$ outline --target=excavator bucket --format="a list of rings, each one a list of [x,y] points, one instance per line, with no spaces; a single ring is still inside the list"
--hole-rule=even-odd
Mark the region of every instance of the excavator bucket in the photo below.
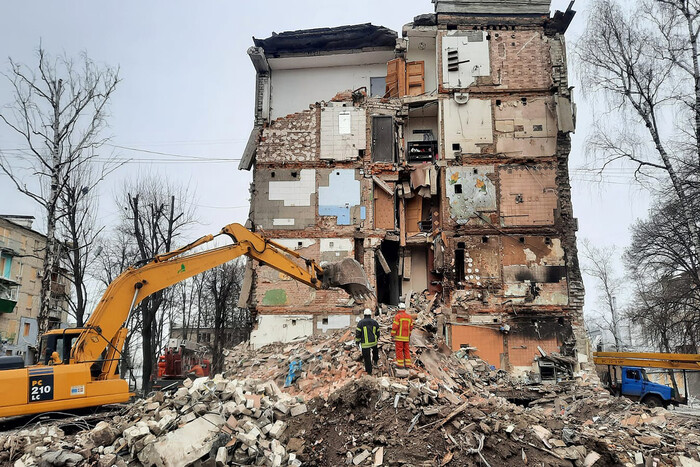
[[[369,284],[368,280],[362,267],[359,262],[352,258],[346,258],[341,261],[333,263],[324,263],[320,266],[323,268],[323,282],[324,288],[333,287],[338,287],[344,290],[357,302],[361,303],[369,299],[374,295]]]

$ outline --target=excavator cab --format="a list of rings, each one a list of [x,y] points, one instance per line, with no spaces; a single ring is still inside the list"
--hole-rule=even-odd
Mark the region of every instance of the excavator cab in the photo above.
[[[39,364],[46,365],[57,364],[51,357],[55,351],[58,355],[58,360],[63,364],[68,364],[70,361],[71,351],[80,336],[82,329],[57,329],[48,332],[42,336],[40,344],[39,359]]]

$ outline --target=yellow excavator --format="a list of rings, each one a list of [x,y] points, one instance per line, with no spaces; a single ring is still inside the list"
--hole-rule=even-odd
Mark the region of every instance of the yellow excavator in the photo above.
[[[373,295],[361,265],[351,257],[336,263],[320,264],[251,231],[239,224],[228,224],[216,235],[207,235],[181,248],[128,268],[110,284],[84,327],[52,330],[42,336],[39,350],[40,362],[36,365],[25,367],[20,357],[0,357],[0,417],[4,417],[74,409],[128,401],[134,395],[129,390],[128,383],[118,375],[118,365],[127,330],[124,326],[132,309],[146,297],[176,283],[244,255],[288,275],[294,279],[316,289],[339,287],[349,293],[359,303]],[[234,243],[199,252],[190,251],[211,241],[220,234],[230,237]]]

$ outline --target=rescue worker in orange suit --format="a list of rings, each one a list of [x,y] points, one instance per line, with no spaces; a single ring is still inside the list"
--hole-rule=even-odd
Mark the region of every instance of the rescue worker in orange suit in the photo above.
[[[371,310],[368,308],[364,310],[364,317],[357,325],[355,341],[361,348],[365,369],[368,375],[372,375],[372,365],[377,365],[379,357],[378,348],[378,342],[380,331],[379,326],[376,320],[372,319],[371,314]]]
[[[393,320],[391,335],[395,342],[396,360],[397,367],[411,367],[412,363],[409,350],[410,335],[413,327],[413,320],[410,315],[406,313],[405,305],[403,303],[399,303],[399,309]]]

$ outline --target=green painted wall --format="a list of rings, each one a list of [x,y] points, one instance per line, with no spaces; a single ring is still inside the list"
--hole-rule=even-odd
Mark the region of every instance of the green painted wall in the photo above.
[[[285,290],[281,289],[273,289],[266,292],[262,301],[262,306],[276,306],[283,305],[287,304],[287,295]]]

